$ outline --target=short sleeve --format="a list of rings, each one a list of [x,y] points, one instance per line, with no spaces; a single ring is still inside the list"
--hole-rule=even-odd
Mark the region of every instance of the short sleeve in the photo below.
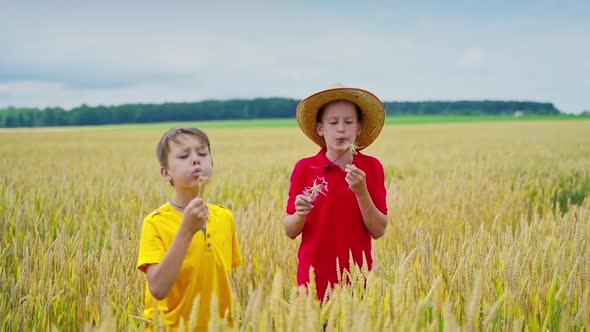
[[[234,220],[232,215],[231,219],[232,237],[232,267],[237,267],[242,265],[243,264],[243,260],[241,255],[241,251],[239,246],[235,224]]]
[[[286,213],[290,215],[294,214],[296,212],[294,204],[296,196],[303,192],[302,179],[302,170],[303,168],[300,160],[295,166],[293,170],[290,178],[290,182],[289,195],[286,206]]]
[[[166,252],[162,239],[148,216],[144,221],[141,234],[137,266],[139,270],[145,273],[148,265],[159,263],[163,258]]]
[[[373,172],[371,172],[371,178],[372,176],[371,185],[369,191],[372,199],[377,209],[384,214],[388,213],[386,198],[387,194],[385,184],[384,170],[382,164],[376,159],[374,159]]]

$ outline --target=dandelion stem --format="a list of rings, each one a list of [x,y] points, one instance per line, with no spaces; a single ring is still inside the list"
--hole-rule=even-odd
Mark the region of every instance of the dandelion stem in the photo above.
[[[205,176],[201,176],[200,178],[199,176],[198,183],[199,186],[198,191],[198,196],[202,198],[202,195],[204,191],[204,188],[207,183],[209,179],[209,177]]]

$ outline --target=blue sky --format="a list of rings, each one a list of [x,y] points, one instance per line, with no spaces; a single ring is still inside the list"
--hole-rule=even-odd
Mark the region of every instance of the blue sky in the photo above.
[[[109,105],[279,96],[299,99],[336,83],[368,89],[386,101],[455,100],[527,100],[554,103],[562,112],[577,113],[590,108],[590,1],[575,0],[548,1],[460,0],[452,1],[308,1],[110,1],[0,1],[0,106],[60,107],[69,108],[81,105]]]

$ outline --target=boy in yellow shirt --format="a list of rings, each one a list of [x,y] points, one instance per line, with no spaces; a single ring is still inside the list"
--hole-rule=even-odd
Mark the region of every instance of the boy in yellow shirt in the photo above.
[[[146,329],[185,330],[206,330],[211,314],[212,297],[216,296],[217,310],[220,318],[226,318],[232,324],[232,295],[228,273],[232,267],[237,267],[243,263],[237,240],[233,216],[229,210],[220,206],[205,203],[200,195],[204,186],[213,173],[213,164],[208,136],[202,131],[196,128],[171,128],[162,137],[157,147],[157,154],[161,167],[161,176],[172,184],[175,190],[173,198],[146,217],[143,224],[137,266],[147,277],[144,317],[154,323]],[[196,317],[192,317],[194,306],[198,306]],[[192,318],[196,326],[189,326]]]

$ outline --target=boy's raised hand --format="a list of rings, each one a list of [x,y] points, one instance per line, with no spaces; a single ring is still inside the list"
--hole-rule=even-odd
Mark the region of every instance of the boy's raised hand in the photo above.
[[[193,234],[200,230],[204,226],[209,215],[209,211],[205,202],[198,196],[189,202],[184,211],[182,226]]]
[[[363,190],[366,190],[366,173],[362,170],[353,164],[347,164],[345,167],[346,177],[345,175],[345,180],[349,185],[352,191],[356,194],[362,193]]]
[[[296,214],[304,217],[308,215],[313,207],[312,202],[310,197],[303,194],[300,194],[296,196],[294,204],[295,206]]]

